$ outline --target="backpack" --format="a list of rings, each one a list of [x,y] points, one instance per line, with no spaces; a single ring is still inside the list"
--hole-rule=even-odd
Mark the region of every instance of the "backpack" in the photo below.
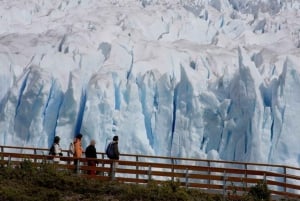
[[[69,146],[69,152],[68,150],[69,154],[70,155],[72,155],[70,156],[74,155],[75,151],[75,147],[73,142],[71,142]]]
[[[55,155],[54,146],[54,144],[53,144],[50,149],[49,151],[49,155]]]
[[[109,144],[106,149],[106,155],[109,156],[107,157],[111,159],[114,158],[114,147],[112,142],[110,143]]]

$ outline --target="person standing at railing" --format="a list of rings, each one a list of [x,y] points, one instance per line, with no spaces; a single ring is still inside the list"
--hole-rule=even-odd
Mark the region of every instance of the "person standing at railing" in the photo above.
[[[119,139],[118,136],[114,136],[113,139],[113,141],[109,143],[109,144],[106,149],[106,153],[109,159],[118,160],[119,160],[119,155],[120,155],[119,151],[118,144]],[[113,180],[115,177],[115,172],[118,165],[118,162],[114,161],[111,164],[111,170],[110,175],[112,178]]]
[[[60,158],[58,157],[63,156],[62,151],[62,150],[59,144],[60,140],[60,137],[59,136],[55,136],[54,139],[53,145],[51,147],[49,153],[49,155],[53,155],[54,156],[53,161],[53,162],[58,163],[60,160]]]
[[[119,160],[119,155],[120,155],[118,147],[118,136],[114,136],[113,139],[113,141],[109,143],[108,147],[107,145],[106,153],[109,159]]]
[[[75,151],[73,156],[74,156],[75,159],[74,160],[75,172],[78,172],[79,162],[79,158],[83,157],[82,156],[83,150],[81,141],[82,139],[82,134],[78,133],[80,134],[77,134],[75,138],[74,147]]]
[[[90,158],[88,161],[88,166],[92,167],[96,167],[97,161],[91,159],[92,158],[93,158],[97,159],[97,155],[95,145],[96,144],[95,140],[92,139],[90,142],[90,145],[86,148],[85,153],[86,158]],[[94,170],[88,170],[88,174],[91,175],[96,175],[96,171]]]

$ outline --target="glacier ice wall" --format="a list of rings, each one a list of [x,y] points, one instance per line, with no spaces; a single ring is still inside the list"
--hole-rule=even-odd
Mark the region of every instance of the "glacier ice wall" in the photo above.
[[[87,146],[90,139],[96,139],[98,151],[102,151],[112,136],[116,134],[120,136],[120,148],[123,153],[131,153],[202,158],[216,157],[226,160],[249,161],[300,165],[300,151],[297,147],[300,131],[300,66],[298,61],[300,56],[300,2],[284,0],[277,1],[269,0],[260,1],[228,0],[179,1],[131,0],[123,1],[113,0],[95,1],[60,0],[46,1],[4,0],[0,8],[1,17],[0,22],[0,113],[0,144],[41,147],[49,147],[55,135],[62,136],[61,144],[65,149],[76,133],[80,132],[84,134],[83,146]]]

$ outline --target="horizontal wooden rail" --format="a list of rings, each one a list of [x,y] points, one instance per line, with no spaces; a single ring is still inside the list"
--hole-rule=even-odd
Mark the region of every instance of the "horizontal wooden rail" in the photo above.
[[[229,191],[242,193],[254,185],[263,180],[266,182],[273,195],[294,198],[300,198],[300,168],[276,165],[226,161],[219,161],[196,159],[192,159],[165,157],[137,155],[124,154],[120,156],[127,159],[116,161],[107,159],[104,153],[98,153],[99,159],[80,158],[77,166],[73,165],[74,157],[68,157],[64,149],[64,156],[59,158],[59,163],[56,164],[59,168],[73,171],[82,176],[107,181],[112,179],[120,182],[147,183],[150,181],[155,181],[159,183],[171,180],[179,182],[182,186],[213,190],[217,190],[225,195]],[[9,166],[18,166],[25,160],[30,160],[37,166],[45,161],[52,162],[54,157],[47,155],[49,149],[22,147],[0,146],[0,165]],[[98,165],[95,167],[86,165],[89,160],[95,160]],[[97,175],[86,175],[89,170],[97,171]]]

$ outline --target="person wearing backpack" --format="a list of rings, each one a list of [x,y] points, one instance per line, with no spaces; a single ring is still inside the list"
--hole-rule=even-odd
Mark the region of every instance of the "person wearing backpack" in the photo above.
[[[118,140],[119,142],[118,136],[114,136],[112,142],[110,142],[106,149],[106,153],[109,159],[118,160],[119,160],[119,155],[120,155],[118,147]],[[113,181],[115,177],[115,172],[118,165],[118,162],[114,161],[111,162],[111,167],[109,175],[112,179]]]
[[[113,139],[113,141],[109,143],[109,144],[106,149],[106,153],[109,159],[119,160],[119,155],[120,155],[118,147],[118,136],[114,136]]]
[[[49,155],[53,155],[54,156],[53,161],[54,162],[58,163],[60,160],[61,159],[57,156],[63,156],[62,151],[62,150],[59,144],[60,140],[60,137],[59,136],[55,136],[54,139],[53,145],[51,147],[49,153]]]

